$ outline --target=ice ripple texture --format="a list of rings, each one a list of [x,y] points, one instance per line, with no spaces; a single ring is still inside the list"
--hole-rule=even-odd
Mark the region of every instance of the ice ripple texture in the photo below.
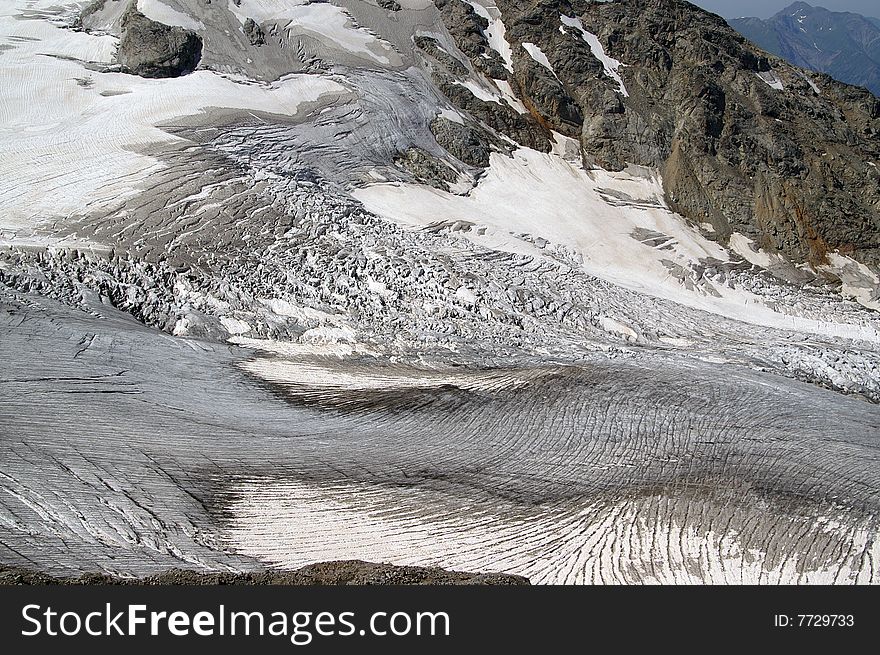
[[[180,565],[237,570],[268,564],[285,567],[341,557],[524,574],[541,583],[732,582],[877,582],[878,406],[803,383],[729,364],[722,375],[710,364],[659,352],[622,360],[597,356],[577,366],[542,366],[483,371],[346,365],[345,377],[333,378],[343,364],[332,358],[301,359],[303,376],[287,383],[266,382],[243,369],[260,358],[234,347],[168,337],[104,306],[91,316],[50,301],[7,292],[3,294],[0,399],[4,444],[0,462],[0,556],[4,562],[61,573],[97,569],[124,574],[146,573]]]

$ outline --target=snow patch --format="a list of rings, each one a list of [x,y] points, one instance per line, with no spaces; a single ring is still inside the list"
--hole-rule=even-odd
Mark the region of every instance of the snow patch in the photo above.
[[[475,305],[477,301],[477,297],[473,291],[461,285],[456,291],[455,295],[458,299],[467,304],[471,305]]]
[[[455,84],[462,86],[469,90],[475,97],[486,102],[493,102],[499,104],[503,104],[503,100],[499,95],[470,79],[466,79],[461,81],[456,81]]]
[[[331,46],[335,46],[343,50],[384,65],[396,65],[401,61],[392,46],[369,31],[359,27],[353,17],[345,9],[326,2],[312,2],[308,0],[242,0],[240,6],[229,0],[229,9],[243,24],[248,17],[259,23],[269,21],[286,22],[283,28],[294,33],[305,33]]]
[[[232,317],[227,317],[225,316],[220,318],[220,323],[227,332],[232,335],[240,335],[249,332],[251,329],[250,325],[246,322]]]
[[[347,326],[337,327],[321,326],[307,330],[301,335],[300,339],[303,343],[320,344],[354,343],[357,338],[357,334],[355,330]]]
[[[240,364],[243,369],[267,381],[279,384],[325,390],[343,390],[347,392],[358,391],[362,392],[416,389],[439,389],[452,386],[464,390],[492,392],[521,388],[527,385],[531,378],[526,375],[519,375],[502,369],[459,372],[440,369],[436,370],[410,368],[401,366],[352,366],[342,367],[329,362],[278,359],[260,357]]]
[[[505,102],[520,114],[525,114],[529,113],[528,110],[522,102],[516,96],[509,82],[505,80],[494,79],[493,81],[500,91]]]
[[[455,123],[462,125],[464,124],[464,120],[460,113],[452,109],[444,108],[440,110],[438,115],[442,118]]]
[[[504,63],[504,67],[513,74],[512,49],[506,38],[506,28],[502,20],[502,15],[497,6],[488,4],[489,0],[462,0],[472,7],[477,15],[487,20],[489,24],[484,34],[491,48],[500,55]]]
[[[756,73],[757,76],[769,86],[774,89],[781,91],[785,89],[784,84],[776,72],[771,69],[770,71],[764,71]]]
[[[546,256],[522,235],[539,238],[576,255],[583,270],[588,274],[630,290],[755,325],[873,341],[880,339],[873,325],[841,323],[777,311],[760,296],[742,288],[712,283],[694,272],[693,266],[703,261],[730,262],[730,251],[704,237],[665,205],[660,173],[635,175],[630,172],[587,171],[557,155],[521,148],[511,157],[496,152],[491,155],[489,168],[477,186],[467,195],[455,195],[420,184],[376,184],[355,190],[354,195],[368,210],[393,221],[415,228],[458,221],[481,227],[461,234],[477,244],[500,251]],[[633,235],[658,234],[660,248]]]
[[[590,47],[592,53],[603,65],[605,75],[618,83],[618,90],[625,98],[630,96],[619,73],[619,69],[623,64],[605,53],[604,48],[596,35],[586,30],[583,26],[580,18],[560,15],[561,22],[565,25],[576,29],[580,32],[583,39]]]
[[[199,20],[187,14],[172,8],[158,0],[137,0],[137,7],[138,11],[151,20],[171,26],[176,26],[195,31],[200,31],[205,29],[205,25]]]
[[[297,17],[299,7],[309,4],[310,0],[237,0],[227,0],[227,6],[230,12],[236,16],[242,24],[249,18],[257,22],[290,20]]]
[[[828,253],[829,265],[820,267],[819,270],[830,272],[841,280],[843,294],[868,308],[880,311],[880,295],[877,294],[880,287],[880,277],[864,264],[853,259],[835,252]]]
[[[604,331],[622,336],[629,340],[636,341],[638,338],[638,334],[629,326],[615,319],[605,316],[599,316],[599,323]]]
[[[751,263],[762,268],[769,268],[774,264],[780,264],[784,263],[783,258],[777,254],[768,253],[755,246],[752,240],[739,233],[733,233],[729,239],[729,246],[732,251],[738,254]]]
[[[552,131],[553,141],[551,153],[573,163],[581,163],[581,146],[578,140],[564,135],[556,131]]]
[[[805,74],[801,73],[804,79],[810,86],[816,95],[821,95],[821,91],[815,82],[809,77]]]
[[[287,318],[291,318],[302,324],[325,324],[340,325],[345,321],[344,317],[327,313],[313,308],[297,306],[283,299],[261,299],[260,302],[276,315]]]
[[[135,194],[162,165],[155,159],[139,154],[138,150],[177,139],[155,126],[216,107],[260,111],[295,117],[301,106],[324,96],[346,94],[347,90],[336,82],[318,75],[294,74],[272,84],[255,84],[202,69],[182,78],[148,79],[117,73],[94,74],[80,62],[112,63],[117,42],[113,37],[63,29],[47,21],[20,20],[0,9],[0,39],[13,45],[2,53],[0,72],[3,100],[0,104],[0,228],[30,229],[40,222],[111,207]]]
[[[555,72],[546,55],[537,45],[527,42],[522,43],[523,48],[527,51],[531,58],[552,73],[557,80],[559,79]]]

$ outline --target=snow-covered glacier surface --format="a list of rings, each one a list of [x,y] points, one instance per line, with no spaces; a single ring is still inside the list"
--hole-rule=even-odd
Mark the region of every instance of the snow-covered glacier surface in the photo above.
[[[0,563],[66,574],[85,570],[137,575],[178,566],[235,571],[349,558],[523,574],[540,583],[746,582],[875,583],[880,577],[880,329],[876,272],[836,252],[826,266],[840,284],[758,249],[741,234],[722,247],[706,227],[690,223],[666,207],[658,172],[633,166],[620,173],[582,167],[578,142],[556,134],[550,153],[515,145],[493,151],[484,171],[465,166],[440,147],[426,126],[439,116],[463,121],[415,63],[411,37],[430,33],[452,50],[432,4],[406,1],[393,22],[369,2],[214,1],[168,0],[135,3],[146,16],[201,33],[240,35],[248,17],[263,26],[269,43],[260,49],[205,47],[206,66],[182,78],[146,79],[122,73],[112,64],[122,0],[108,0],[91,30],[72,29],[81,5],[45,0],[15,0],[0,7],[0,435]],[[430,185],[399,162],[413,148],[434,158],[448,184]],[[470,70],[467,84],[510,103],[511,89]],[[490,19],[491,43],[508,58],[501,14],[476,2]]]

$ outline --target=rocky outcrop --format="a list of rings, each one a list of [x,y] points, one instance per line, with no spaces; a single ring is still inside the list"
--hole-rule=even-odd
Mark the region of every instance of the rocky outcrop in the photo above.
[[[394,12],[400,11],[402,8],[400,4],[395,0],[378,0],[377,4],[384,9]]]
[[[667,0],[630,0],[619,5],[587,5],[584,20],[603,40],[614,57],[630,64],[624,73],[633,95],[624,112],[591,111],[585,124],[581,142],[602,161],[617,168],[627,161],[658,166],[663,171],[668,202],[682,213],[697,221],[711,223],[722,240],[734,232],[742,232],[770,251],[779,251],[794,260],[822,264],[828,250],[856,252],[870,262],[880,262],[880,175],[872,164],[880,154],[880,103],[869,93],[822,78],[817,93],[801,71],[767,55],[734,32],[720,18],[682,2]]]
[[[247,18],[243,26],[243,30],[252,46],[261,46],[266,44],[265,36],[265,32],[260,25],[255,22],[252,18]]]
[[[178,27],[174,27],[153,21],[137,11],[137,3],[133,2],[129,7],[121,22],[121,36],[117,53],[118,61],[126,72],[151,78],[177,77],[195,69],[201,58],[202,40],[195,32]]]
[[[477,97],[461,83],[471,73],[465,64],[443,48],[434,38],[419,35],[414,42],[423,63],[437,86],[452,103],[486,127],[471,126],[470,131],[483,132],[480,136],[474,138],[483,143],[494,142],[502,149],[508,148],[491,131],[510,137],[520,144],[545,152],[549,150],[549,131],[536,115],[521,114],[508,105],[500,102],[489,102]],[[507,72],[497,55],[488,45],[477,26],[486,24],[485,20],[476,15],[471,7],[461,2],[442,5],[446,12],[452,17],[458,17],[464,21],[465,28],[456,30],[458,37],[456,44],[466,43],[473,45],[465,51],[473,68],[491,79],[506,80]],[[466,147],[470,155],[463,162],[477,166],[487,166],[489,155],[476,154],[470,147]],[[460,137],[465,133],[459,129],[455,134],[441,127],[443,134],[437,138],[454,137],[459,144],[456,150],[461,151]],[[451,29],[462,26],[462,22],[451,22]],[[432,131],[437,137],[439,132],[436,125],[432,125]],[[455,150],[449,149],[450,153],[457,157]]]
[[[451,154],[464,163],[476,167],[486,167],[489,163],[489,157],[492,144],[485,139],[485,133],[463,124],[459,124],[439,117],[431,123],[430,128],[440,146],[444,148]]]
[[[187,570],[171,570],[161,574],[140,578],[121,578],[98,574],[85,575],[74,578],[60,578],[28,570],[0,567],[0,585],[138,585],[149,586],[182,585],[277,585],[299,586],[310,585],[529,585],[528,579],[521,576],[504,574],[455,572],[442,569],[374,563],[355,560],[315,563],[293,571],[264,571],[249,573],[203,573]]]
[[[441,13],[444,24],[449,32],[454,38],[458,47],[470,60],[479,71],[494,79],[507,79],[508,74],[503,61],[498,52],[491,48],[485,36],[489,24],[487,20],[476,13],[471,5],[460,0],[435,0],[434,4]]]
[[[880,100],[869,93],[796,68],[750,44],[719,17],[680,0],[620,0],[600,3],[581,0],[498,0],[513,58],[512,87],[540,125],[580,139],[586,164],[621,170],[629,163],[659,168],[663,174],[667,201],[674,209],[699,224],[710,224],[716,238],[724,243],[734,232],[744,234],[765,250],[781,253],[795,262],[825,263],[827,252],[836,250],[872,264],[880,263],[880,154]],[[485,35],[487,21],[469,12],[469,5],[451,0],[437,3],[459,48],[490,76],[503,75]],[[594,35],[608,58],[622,62],[619,72],[628,93],[622,92],[586,39]],[[475,103],[461,91],[441,86],[453,102],[468,112]],[[547,59],[552,71],[530,56],[522,44],[536,45]],[[526,146],[521,136],[495,120],[493,127]],[[561,21],[579,19],[585,32]]]
[[[447,191],[450,183],[456,181],[457,173],[452,167],[421,149],[417,148],[410,148],[396,160],[397,165],[407,171],[419,182]]]

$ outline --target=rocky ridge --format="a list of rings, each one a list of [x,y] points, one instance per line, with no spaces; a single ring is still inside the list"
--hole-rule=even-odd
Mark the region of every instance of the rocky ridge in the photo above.
[[[733,232],[744,233],[770,252],[780,252],[796,263],[823,264],[829,251],[838,250],[875,265],[880,261],[880,172],[874,164],[880,156],[880,100],[864,90],[806,73],[748,43],[719,17],[680,0],[617,0],[613,2],[542,1],[537,3],[503,0],[496,3],[507,28],[505,35],[512,52],[512,71],[506,75],[496,59],[483,57],[490,48],[485,22],[450,0],[444,18],[460,49],[490,76],[510,77],[530,115],[540,124],[580,140],[586,164],[619,170],[632,163],[661,169],[669,205],[698,224],[709,224],[722,244]],[[624,95],[593,54],[581,27],[599,40],[608,56],[623,63],[619,71],[628,93]],[[522,44],[535,44],[545,56],[552,72],[533,59]],[[494,124],[515,140],[520,135]],[[580,27],[570,26],[577,17]]]

